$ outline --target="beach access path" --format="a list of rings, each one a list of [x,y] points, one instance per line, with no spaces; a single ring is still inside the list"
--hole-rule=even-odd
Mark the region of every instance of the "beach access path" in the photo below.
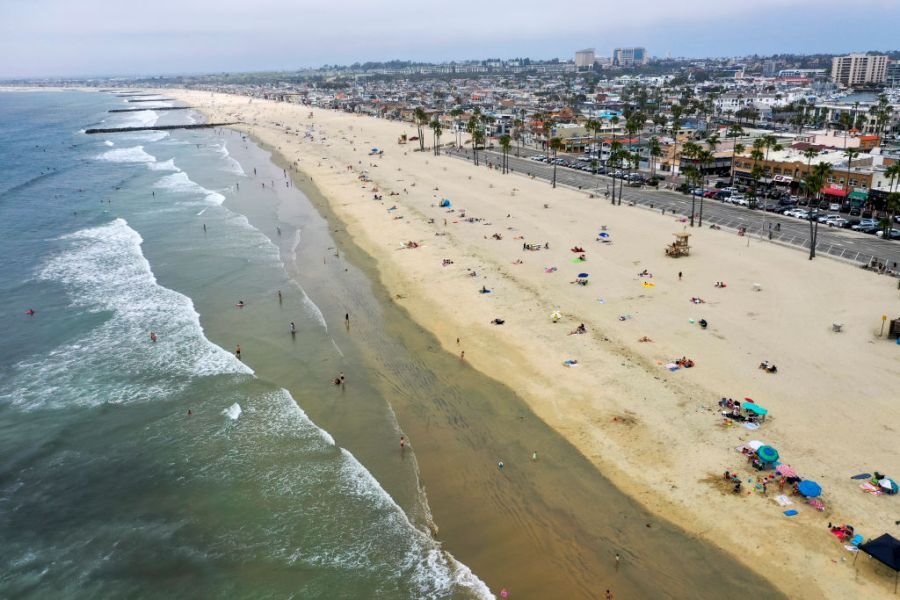
[[[376,260],[382,282],[413,319],[434,333],[448,352],[465,352],[465,361],[516,390],[542,419],[559,431],[620,488],[653,511],[732,553],[795,598],[891,597],[894,581],[863,558],[851,567],[852,555],[827,531],[826,522],[851,523],[867,538],[896,530],[897,498],[864,494],[850,476],[865,470],[900,474],[896,450],[900,345],[878,338],[882,315],[900,316],[897,281],[831,260],[808,261],[802,253],[773,244],[752,243],[728,230],[691,229],[691,256],[672,260],[662,251],[686,225],[683,219],[609,202],[569,188],[551,189],[548,183],[417,150],[417,142],[398,145],[400,134],[417,135],[414,125],[231,95],[166,90],[216,120],[235,120],[313,179],[357,243]],[[751,476],[736,447],[755,438],[779,448],[783,461],[824,486],[825,513],[794,500],[799,516],[788,519],[771,496],[723,493],[718,482],[726,468]],[[717,404],[720,397],[753,398],[770,410],[771,418],[759,431],[722,427]],[[695,368],[669,372],[665,364],[684,355],[696,361]],[[765,359],[779,365],[774,376],[756,368]],[[589,286],[571,284],[580,272],[589,272]],[[587,262],[576,262],[575,245],[584,248]],[[567,335],[581,322],[587,326],[585,335]],[[523,251],[525,242],[541,246],[542,250]],[[555,324],[549,315],[558,309],[563,317]],[[562,365],[567,358],[579,361],[574,369]],[[705,331],[696,324],[702,317],[710,323]],[[453,208],[438,207],[445,197]]]

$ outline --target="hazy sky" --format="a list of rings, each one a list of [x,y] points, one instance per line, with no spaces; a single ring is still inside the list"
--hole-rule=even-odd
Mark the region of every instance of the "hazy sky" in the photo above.
[[[458,0],[447,2],[403,0],[91,0],[0,0],[0,77],[123,74],[165,74],[195,72],[279,69],[393,59],[440,61],[492,57],[572,58],[575,49],[594,46],[602,56],[616,46],[645,46],[653,56],[726,56],[746,54],[837,52],[900,48],[900,0],[641,0],[637,2],[590,0],[563,2]]]

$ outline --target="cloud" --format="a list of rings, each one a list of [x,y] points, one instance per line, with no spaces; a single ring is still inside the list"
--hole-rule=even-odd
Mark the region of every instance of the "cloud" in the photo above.
[[[843,0],[755,0],[748,2],[701,0],[680,3],[669,0],[642,0],[637,8],[610,2],[591,2],[561,5],[525,0],[520,2],[471,0],[434,4],[417,0],[323,2],[319,0],[143,0],[0,0],[0,51],[4,57],[17,57],[0,63],[0,76],[102,73],[164,73],[192,71],[258,69],[388,59],[447,60],[493,56],[569,57],[575,48],[595,46],[602,55],[617,45],[642,45],[656,55],[719,55],[746,52],[773,53],[789,48],[796,52],[799,38],[815,47],[831,45],[835,52],[845,51],[845,45],[862,43],[876,47],[894,42],[890,31],[900,25],[900,4],[895,0],[855,0],[851,6]],[[849,12],[869,23],[864,37],[848,35],[841,15]]]

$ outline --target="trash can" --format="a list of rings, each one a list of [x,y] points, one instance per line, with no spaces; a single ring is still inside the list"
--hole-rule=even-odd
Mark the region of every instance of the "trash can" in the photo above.
[[[890,326],[888,336],[890,338],[898,339],[898,343],[900,343],[900,318],[890,320]]]

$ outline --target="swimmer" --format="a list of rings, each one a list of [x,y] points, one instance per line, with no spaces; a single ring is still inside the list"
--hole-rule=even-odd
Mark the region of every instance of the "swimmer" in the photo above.
[[[32,309],[30,308],[25,311],[25,314],[29,316],[33,316],[35,315],[35,311]]]
[[[239,300],[236,305],[238,308],[242,308],[246,305],[245,304],[243,300]]]
[[[157,334],[156,336],[155,332],[151,331],[150,334],[150,340],[155,343],[157,340]]]
[[[190,417],[192,416],[192,411],[190,408],[187,413],[187,416]]]

